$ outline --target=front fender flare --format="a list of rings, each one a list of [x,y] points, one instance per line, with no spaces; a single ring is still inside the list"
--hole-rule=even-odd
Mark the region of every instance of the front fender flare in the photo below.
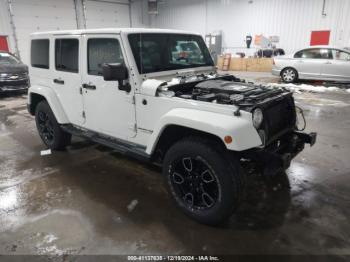
[[[148,154],[152,154],[161,135],[167,126],[174,125],[185,127],[211,134],[217,136],[223,141],[225,136],[230,135],[233,139],[232,143],[228,144],[224,143],[228,150],[241,151],[260,146],[262,142],[255,128],[253,127],[252,122],[242,117],[238,117],[217,113],[192,109],[182,108],[177,108],[166,113],[160,120],[153,132],[147,145],[146,152]]]
[[[32,103],[31,98],[32,94],[37,94],[43,96],[47,101],[49,105],[55,116],[58,123],[63,124],[69,123],[69,120],[55,92],[50,88],[45,86],[33,85],[29,88],[28,101],[29,106]]]

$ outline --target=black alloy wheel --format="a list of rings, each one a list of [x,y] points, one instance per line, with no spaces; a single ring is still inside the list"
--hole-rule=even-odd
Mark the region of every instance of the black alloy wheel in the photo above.
[[[57,121],[54,114],[51,109],[49,105],[46,101],[40,101],[36,107],[35,112],[35,116],[37,128],[40,136],[42,140],[48,148],[55,150],[63,150],[66,146],[70,144],[71,140],[71,135],[63,130],[60,125]]]
[[[220,186],[213,170],[209,166],[204,159],[199,156],[193,158],[189,156],[184,156],[174,161],[173,168],[170,172],[171,174],[171,182],[175,191],[186,206],[191,209],[195,209],[199,210],[208,209],[215,205],[220,195]]]
[[[53,126],[51,121],[47,113],[42,111],[39,111],[38,114],[38,124],[39,132],[45,143],[46,144],[52,144],[55,138],[55,136]]]
[[[166,153],[163,162],[163,173],[167,180],[169,187],[169,192],[174,198],[178,207],[188,216],[201,223],[209,225],[218,225],[227,221],[238,206],[244,192],[244,187],[245,175],[236,157],[225,149],[220,141],[208,139],[200,137],[187,137],[173,144]]]

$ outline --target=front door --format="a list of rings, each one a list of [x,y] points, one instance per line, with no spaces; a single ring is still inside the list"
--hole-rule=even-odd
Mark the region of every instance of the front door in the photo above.
[[[100,35],[90,35],[88,34],[83,36],[84,50],[86,50],[83,60],[82,80],[83,86],[82,90],[83,94],[85,122],[84,127],[90,130],[120,139],[127,140],[136,134],[135,108],[133,96],[134,96],[133,89],[129,93],[118,89],[118,81],[104,81],[102,74],[102,65],[105,63],[124,63],[128,68],[128,64],[124,57],[125,57],[120,36],[112,34]]]
[[[338,81],[350,81],[350,53],[335,49],[330,50],[331,54],[331,58],[333,58],[326,61],[322,69],[322,77],[326,79]]]

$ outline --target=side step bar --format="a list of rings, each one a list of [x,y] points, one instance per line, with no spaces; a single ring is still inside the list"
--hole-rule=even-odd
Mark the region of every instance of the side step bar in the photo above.
[[[73,125],[70,124],[66,125],[61,125],[61,128],[65,131],[73,135],[90,140],[97,143],[114,149],[118,152],[122,154],[129,155],[137,159],[144,161],[150,161],[150,156],[145,151],[147,147],[137,145],[137,144],[126,141],[119,139],[114,138],[109,136],[85,129],[76,127]]]

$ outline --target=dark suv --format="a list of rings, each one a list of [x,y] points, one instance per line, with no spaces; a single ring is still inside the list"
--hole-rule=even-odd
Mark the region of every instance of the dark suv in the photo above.
[[[17,58],[11,54],[7,52],[0,51],[0,93],[6,92],[21,91],[27,91],[29,84],[28,67],[24,64]]]

